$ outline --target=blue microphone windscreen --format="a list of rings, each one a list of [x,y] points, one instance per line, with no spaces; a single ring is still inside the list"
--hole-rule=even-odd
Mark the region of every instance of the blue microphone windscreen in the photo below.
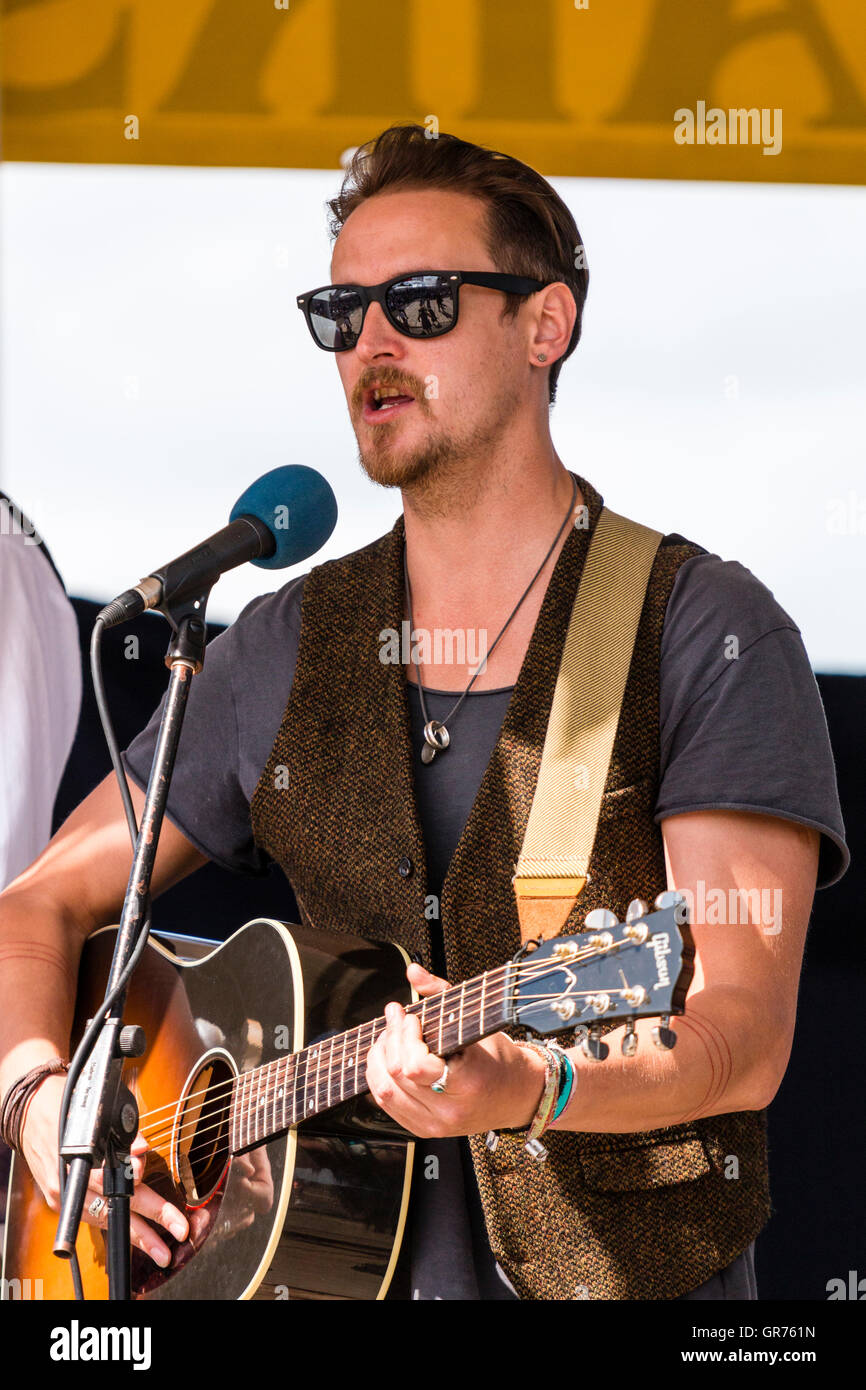
[[[298,564],[318,551],[330,537],[335,527],[338,513],[336,498],[327,480],[316,470],[303,465],[286,465],[267,472],[248,487],[232,508],[230,522],[244,515],[255,516],[268,527],[275,539],[276,549],[272,556],[254,559],[251,563],[263,568],[278,569]]]

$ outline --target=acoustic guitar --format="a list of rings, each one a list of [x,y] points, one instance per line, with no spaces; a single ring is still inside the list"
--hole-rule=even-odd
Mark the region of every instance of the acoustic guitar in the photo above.
[[[138,1101],[141,1132],[148,1142],[144,1180],[186,1213],[191,1231],[183,1243],[159,1229],[173,1256],[164,1270],[138,1249],[132,1254],[132,1290],[136,1299],[372,1299],[385,1297],[399,1253],[409,1197],[414,1145],[412,1137],[373,1104],[364,1079],[367,1053],[384,1026],[383,1005],[394,999],[420,1018],[423,1038],[433,1052],[444,1058],[500,1029],[518,1025],[538,1036],[574,1032],[588,1055],[602,1061],[609,1050],[601,1035],[613,1024],[626,1022],[623,1053],[634,1054],[637,1018],[661,1016],[653,1041],[665,1047],[676,1041],[666,1016],[682,1012],[693,971],[694,951],[682,901],[666,892],[651,911],[637,899],[623,924],[603,908],[588,914],[585,930],[526,947],[510,962],[422,1001],[414,999],[404,973],[409,959],[401,947],[266,919],[253,920],[220,945],[151,938],[129,990],[125,1021],[143,1027],[147,1043],[143,1057],[125,1063],[124,1080]],[[15,1156],[11,1173],[4,1253],[3,1297],[72,1298],[70,1266],[52,1254],[58,1216],[49,1209],[23,1161]],[[73,1040],[102,1002],[117,929],[107,928],[90,937],[82,956]],[[76,1247],[87,1299],[108,1297],[104,1231],[82,1223]]]

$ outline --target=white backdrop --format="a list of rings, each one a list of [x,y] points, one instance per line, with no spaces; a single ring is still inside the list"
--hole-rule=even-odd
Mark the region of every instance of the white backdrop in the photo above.
[[[328,281],[330,250],[323,205],[339,186],[339,172],[11,164],[2,169],[2,419],[0,484],[35,520],[73,593],[105,600],[225,523],[237,495],[260,473],[284,463],[308,463],[326,474],[342,512],[335,533],[316,561],[351,551],[387,530],[400,510],[400,495],[377,488],[361,472],[334,359],[314,348],[294,299],[297,292]],[[581,345],[563,369],[551,427],[562,461],[591,480],[612,507],[665,531],[675,531],[754,570],[800,626],[815,669],[866,672],[866,469],[864,443],[866,189],[558,178],[552,181],[573,210],[586,245],[591,277]],[[230,621],[249,598],[292,577],[247,567],[221,580],[211,599],[209,617]]]

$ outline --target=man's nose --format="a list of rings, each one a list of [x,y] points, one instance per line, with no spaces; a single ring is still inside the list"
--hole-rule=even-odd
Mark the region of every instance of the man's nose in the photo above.
[[[404,335],[398,332],[388,320],[381,305],[375,302],[369,305],[355,350],[365,363],[370,363],[384,355],[399,359],[405,355],[407,340]]]

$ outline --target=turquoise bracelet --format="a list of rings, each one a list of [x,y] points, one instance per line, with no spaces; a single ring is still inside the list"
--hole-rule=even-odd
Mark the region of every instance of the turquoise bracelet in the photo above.
[[[563,1112],[568,1104],[572,1094],[576,1077],[573,1064],[567,1053],[563,1051],[560,1058],[559,1093],[551,1120],[556,1121]]]

